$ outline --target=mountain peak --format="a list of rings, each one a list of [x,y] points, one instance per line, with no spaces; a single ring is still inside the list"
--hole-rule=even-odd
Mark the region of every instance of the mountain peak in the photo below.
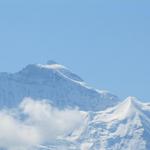
[[[118,118],[123,119],[130,117],[135,116],[135,114],[140,114],[142,106],[141,102],[135,97],[130,96],[128,97],[121,103],[119,105],[115,107],[114,115],[118,116]]]
[[[53,60],[48,60],[46,64],[37,64],[38,67],[48,69],[57,69],[55,70],[64,69],[68,69],[66,67],[60,64]]]
[[[33,72],[34,71],[35,72],[37,71],[40,72],[38,71],[43,72],[45,69],[46,72],[51,70],[52,72],[52,70],[55,71],[68,70],[67,67],[64,66],[52,60],[50,60],[45,64],[30,64],[25,67],[20,71],[18,72],[25,72],[23,71],[28,72]]]
[[[94,141],[94,143],[90,149],[97,149],[122,150],[129,149],[136,150],[134,149],[141,150],[148,150],[150,149],[150,145],[149,141],[150,137],[150,127],[149,129],[150,121],[150,104],[141,102],[135,97],[131,97],[131,96],[127,98],[117,106],[108,109],[94,114],[91,113],[90,123],[88,122],[89,126],[90,124],[90,129],[88,125],[87,127],[81,135],[85,137],[85,138],[90,137],[97,137],[94,139],[98,140],[99,141]],[[98,145],[97,143],[101,140],[99,148],[94,148]],[[144,143],[144,145],[141,144]]]
[[[124,108],[129,109],[127,110],[131,109],[133,112],[133,109],[137,109],[140,107],[138,106],[142,104],[141,103],[136,97],[130,96],[126,98],[123,103]]]
[[[47,62],[47,66],[48,65],[58,64],[56,61],[52,60],[48,60]]]
[[[47,99],[51,102],[56,106],[60,108],[71,107],[78,107],[82,110],[100,110],[104,109],[109,106],[114,106],[114,104],[118,103],[119,100],[117,96],[113,95],[110,93],[103,94],[99,92],[95,89],[91,87],[88,86],[80,77],[71,71],[66,67],[53,61],[48,61],[48,63],[46,64],[30,64],[28,65],[20,71],[16,73],[13,73],[9,76],[0,76],[0,90],[1,91],[0,95],[0,99],[4,100],[0,102],[0,106],[4,105],[11,106],[17,105],[24,97],[31,97],[37,99]],[[13,99],[12,103],[10,100]]]
[[[50,80],[52,79],[50,78],[53,78],[57,76],[57,78],[61,79],[70,80],[71,82],[75,82],[80,84],[84,82],[79,76],[75,74],[70,70],[66,67],[62,65],[57,63],[54,61],[49,61],[49,63],[45,64],[30,64],[28,65],[20,71],[18,72],[19,74],[24,76],[28,76],[29,80],[30,79],[32,78],[33,80],[38,79],[39,81],[39,78],[43,80],[47,79]]]
[[[125,101],[133,104],[134,103],[139,103],[139,101],[136,97],[132,96],[130,96],[126,98]]]
[[[38,67],[48,69],[52,69],[56,70],[63,69],[67,69],[65,66],[55,63],[56,64],[52,63],[50,64],[43,64],[45,65],[41,64],[37,64]]]
[[[125,120],[130,118],[130,119],[135,117],[138,116],[138,117],[142,115],[143,107],[144,104],[139,101],[136,97],[130,97],[132,96],[128,97],[122,102],[118,104],[118,105],[111,108],[109,108],[105,111],[104,112],[105,116],[104,114],[103,120],[107,122],[110,122],[114,120]]]

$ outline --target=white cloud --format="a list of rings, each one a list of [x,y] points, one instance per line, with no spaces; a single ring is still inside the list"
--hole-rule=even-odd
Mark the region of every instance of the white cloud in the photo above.
[[[62,136],[70,132],[71,131],[80,124],[82,120],[82,116],[78,110],[69,110],[71,109],[60,110],[56,108],[51,106],[47,101],[37,101],[30,98],[25,98],[18,108],[16,108],[17,111],[15,112],[11,110],[1,110],[0,113],[0,148],[4,148],[10,150],[29,150],[34,148],[34,146],[45,143],[52,139],[54,139],[60,136]],[[24,119],[22,119],[22,115],[24,115]]]
[[[24,123],[18,120],[13,116],[10,113],[6,112],[2,112],[4,111],[0,112],[0,146],[1,148],[5,148],[11,150],[23,150],[28,148],[39,143],[40,141],[40,137],[38,133],[34,127],[32,126],[25,125]]]

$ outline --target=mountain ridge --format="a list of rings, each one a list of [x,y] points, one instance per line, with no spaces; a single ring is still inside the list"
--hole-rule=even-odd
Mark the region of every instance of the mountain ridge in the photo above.
[[[149,143],[150,135],[150,126],[149,128],[150,122],[150,109],[150,103],[141,103],[137,98],[129,97],[128,98],[121,102],[116,106],[107,109],[102,111],[94,112],[81,112],[83,116],[83,122],[79,128],[75,128],[70,134],[65,136],[63,140],[59,139],[47,146],[47,149],[51,149],[51,146],[55,148],[55,150],[59,150],[61,146],[62,147],[67,150],[77,150],[75,149],[84,150],[149,150],[150,148],[150,141]],[[126,113],[125,114],[121,112],[119,111],[123,109],[123,106],[127,106],[128,108],[129,109],[125,110]],[[130,108],[134,108],[133,112],[129,113],[132,109]],[[115,113],[118,113],[120,112],[120,116],[119,116]],[[126,107],[124,107],[124,109],[126,109]]]
[[[62,136],[55,139],[49,141],[40,145],[36,145],[36,150],[45,150],[47,149],[58,150],[62,149],[67,150],[125,150],[150,150],[150,103],[144,103],[139,100],[135,97],[129,96],[124,101],[120,101],[118,97],[112,94],[107,91],[102,91],[91,87],[80,77],[72,72],[66,67],[53,61],[50,61],[46,64],[30,64],[21,70],[15,73],[0,73],[0,107],[3,108],[3,107],[14,108],[21,103],[24,97],[30,97],[34,99],[34,101],[41,101],[46,100],[57,108],[57,110],[61,109],[60,110],[68,108],[70,109],[78,107],[77,111],[82,117],[82,123],[72,129],[66,133]]]
[[[99,92],[95,89],[89,86],[77,75],[71,72],[68,68],[53,61],[49,61],[49,64],[32,64],[28,65],[20,71],[16,73],[8,74],[0,74],[0,106],[4,105],[9,107],[14,104],[16,105],[25,97],[32,97],[35,99],[48,99],[51,103],[60,108],[71,107],[78,107],[82,110],[91,110],[95,111],[104,109],[110,106],[112,106],[119,102],[119,98],[111,93],[104,94]]]

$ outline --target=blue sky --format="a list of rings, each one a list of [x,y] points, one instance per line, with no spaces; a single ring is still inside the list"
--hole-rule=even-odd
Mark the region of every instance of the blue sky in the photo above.
[[[57,0],[53,1],[49,0],[6,0],[4,1],[0,1],[0,72],[8,71],[9,72],[16,72],[29,63],[45,63],[47,60],[52,59],[67,66],[90,84],[95,87],[108,90],[124,98],[129,95],[136,96],[143,100],[150,101],[150,71],[149,67],[150,63],[150,0],[127,0],[123,1],[117,0],[68,0]]]

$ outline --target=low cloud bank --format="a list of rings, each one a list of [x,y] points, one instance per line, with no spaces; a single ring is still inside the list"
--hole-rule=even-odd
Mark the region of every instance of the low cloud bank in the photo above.
[[[77,110],[76,109],[72,110],[70,109],[60,110],[50,105],[47,101],[43,100],[38,101],[30,98],[25,98],[20,105],[16,108],[12,110],[1,110],[0,113],[0,148],[1,148],[9,150],[30,150],[35,148],[36,150],[36,146],[46,143],[53,139],[63,136],[70,133],[74,128],[80,125],[82,121],[82,117],[81,113]]]

